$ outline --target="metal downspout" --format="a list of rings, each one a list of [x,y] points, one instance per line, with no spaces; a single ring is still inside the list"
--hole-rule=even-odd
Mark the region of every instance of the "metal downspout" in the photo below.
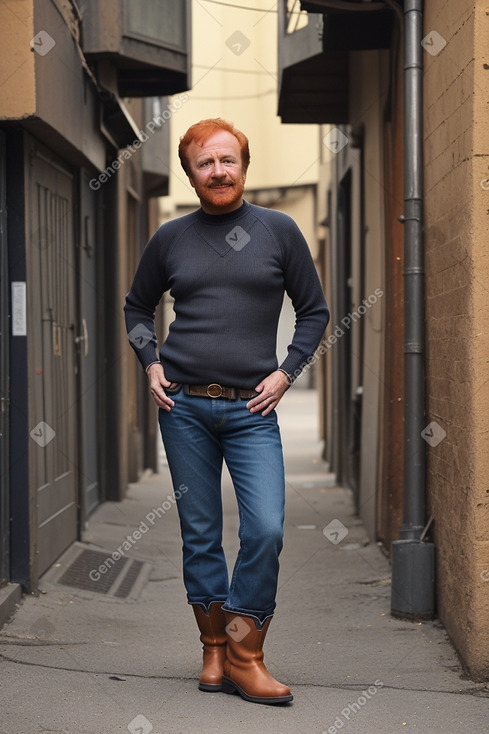
[[[425,427],[424,310],[423,190],[423,65],[421,40],[423,36],[423,0],[404,0],[404,189],[405,211],[401,220],[405,225],[404,240],[405,333],[404,344],[404,417],[404,511],[399,540],[392,543],[392,584],[391,611],[394,616],[413,619],[433,618],[434,611],[434,545],[420,540],[425,522],[425,442],[421,434]]]

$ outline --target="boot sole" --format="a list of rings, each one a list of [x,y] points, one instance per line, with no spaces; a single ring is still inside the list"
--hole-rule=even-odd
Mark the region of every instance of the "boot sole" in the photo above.
[[[241,696],[245,700],[249,702],[263,704],[281,704],[290,702],[294,699],[292,694],[280,697],[258,697],[249,695],[236,683],[223,675],[222,682],[222,692],[230,695],[237,694]]]
[[[216,684],[211,684],[199,683],[198,687],[200,691],[209,692],[221,692],[222,690],[222,685]]]

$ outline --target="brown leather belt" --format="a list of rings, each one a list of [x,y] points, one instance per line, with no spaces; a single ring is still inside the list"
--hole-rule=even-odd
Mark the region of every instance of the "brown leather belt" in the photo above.
[[[259,393],[254,390],[222,386],[217,383],[213,383],[206,385],[185,385],[184,387],[186,394],[193,396],[199,396],[213,398],[224,398],[235,401],[238,396],[243,399],[250,399],[257,396]]]

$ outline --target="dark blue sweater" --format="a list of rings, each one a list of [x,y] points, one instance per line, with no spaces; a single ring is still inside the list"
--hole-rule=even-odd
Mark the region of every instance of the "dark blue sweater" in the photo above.
[[[166,290],[173,296],[176,317],[160,350],[160,357],[168,380],[193,384],[216,383],[252,389],[266,376],[277,369],[276,342],[278,321],[285,290],[292,300],[296,315],[295,332],[286,357],[280,367],[293,377],[317,347],[329,320],[329,314],[317,273],[307,243],[294,221],[283,213],[244,203],[238,210],[222,215],[208,215],[202,209],[164,224],[155,233],[145,248],[124,308],[130,342],[144,368],[156,360],[157,342],[154,327],[155,308]]]

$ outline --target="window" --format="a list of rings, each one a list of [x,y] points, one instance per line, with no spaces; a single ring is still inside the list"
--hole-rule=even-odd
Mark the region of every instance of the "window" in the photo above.
[[[143,37],[152,41],[159,46],[175,46],[179,48],[186,48],[186,22],[185,15],[186,3],[173,0],[124,0],[124,35],[129,36]]]

